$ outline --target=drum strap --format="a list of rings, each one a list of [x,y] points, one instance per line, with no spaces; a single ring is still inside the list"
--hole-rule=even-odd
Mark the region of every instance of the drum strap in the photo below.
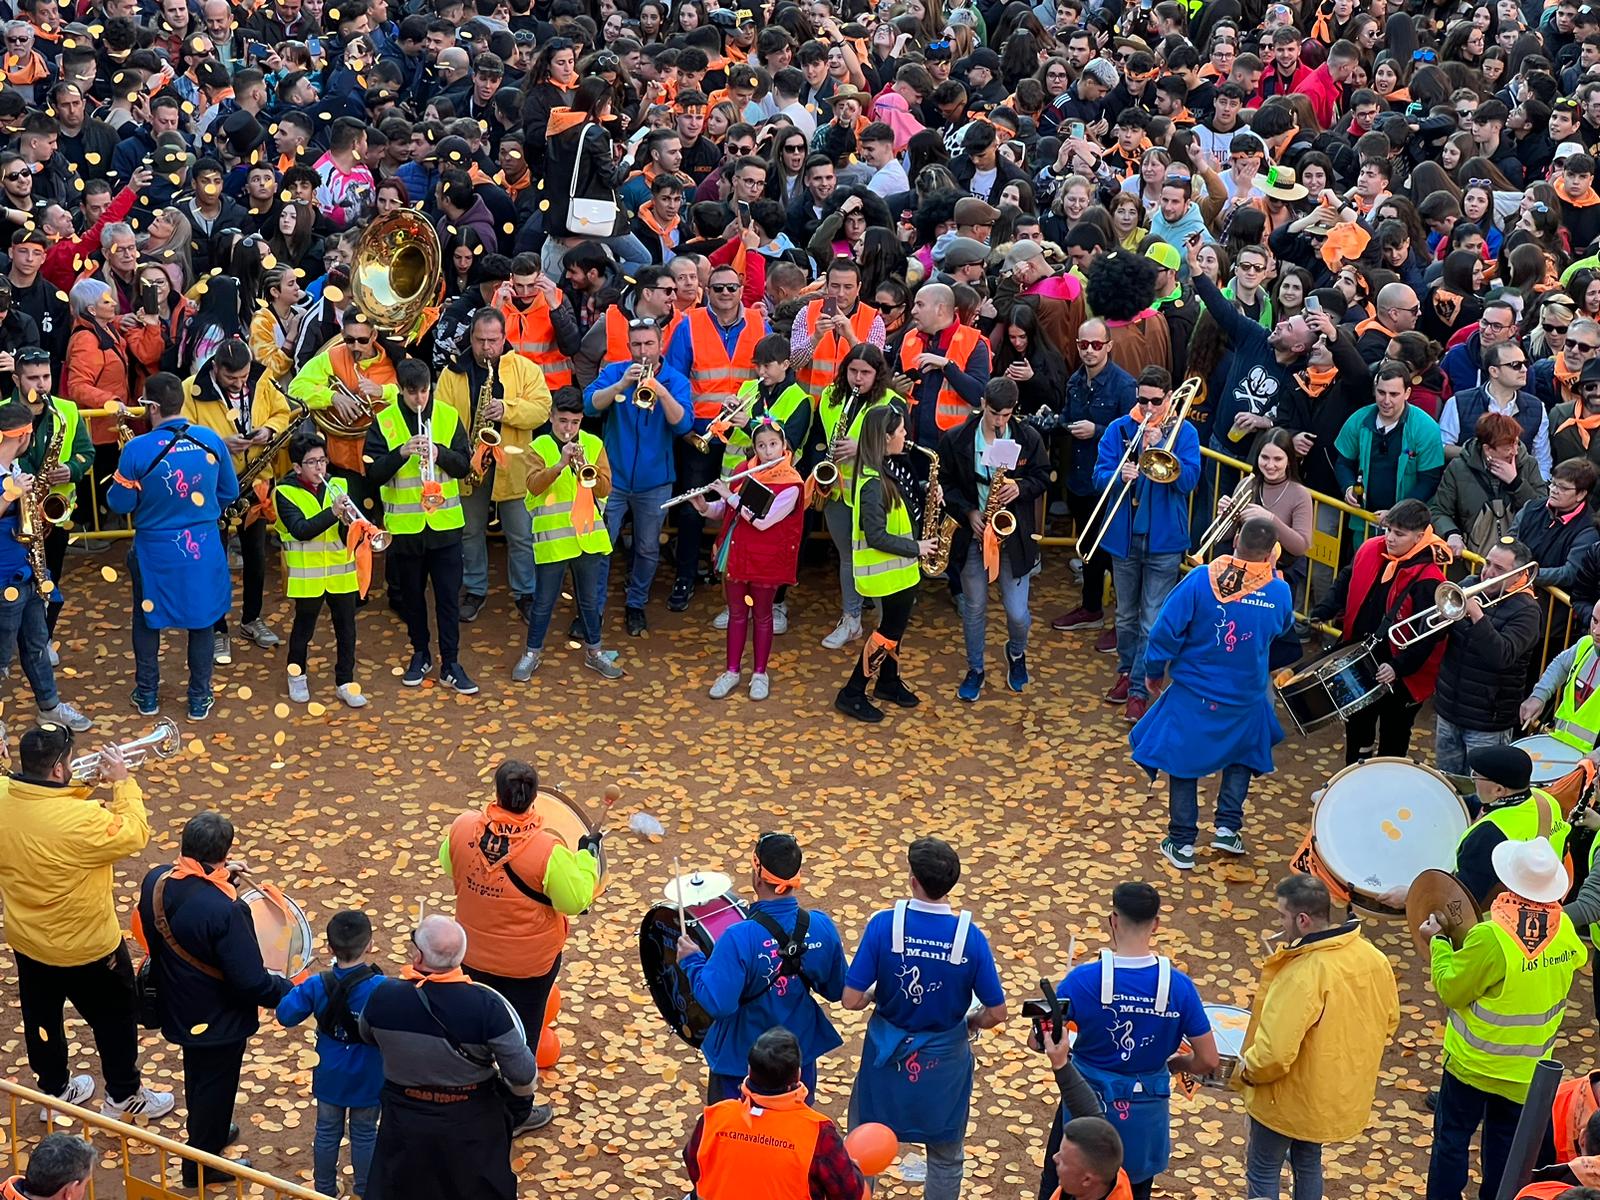
[[[210,978],[220,981],[224,979],[222,971],[201,961],[180,945],[174,936],[169,924],[164,904],[164,890],[169,878],[169,874],[163,874],[156,882],[152,896],[152,910],[157,930],[163,941],[181,961]]]
[[[972,921],[971,912],[965,910],[957,917],[957,924],[947,962],[953,965],[959,965],[964,959],[965,944]],[[895,955],[904,955],[904,938],[905,916],[909,901],[899,900],[893,909],[891,949]]]
[[[508,879],[517,890],[527,897],[548,907],[554,907],[552,900],[544,893],[526,882],[507,863],[501,867]]]
[[[438,1015],[427,996],[425,985],[419,985],[413,990],[423,1008],[438,1027],[452,1050],[469,1063],[480,1068],[489,1068],[496,1065],[492,1057],[487,1058],[470,1052],[453,1034]]]
[[[364,964],[341,976],[332,970],[320,973],[326,1001],[321,1013],[317,1014],[317,1024],[319,1031],[344,1044],[356,1044],[360,1042],[356,1018],[349,1005],[350,995],[358,985],[383,972],[374,964]]]
[[[772,988],[779,977],[798,977],[809,991],[816,991],[816,985],[803,971],[803,961],[806,949],[806,936],[809,926],[809,911],[799,907],[793,933],[785,932],[770,915],[760,912],[749,912],[748,918],[758,924],[779,946],[780,959],[778,968],[759,990],[740,997],[741,1006],[765,996]]]
[[[1170,993],[1171,960],[1164,956],[1157,956],[1157,983],[1153,1006],[1156,1016],[1166,1013]],[[1103,949],[1100,954],[1101,974],[1100,1000],[1102,1007],[1110,1007],[1114,996],[1115,953],[1109,949]]]

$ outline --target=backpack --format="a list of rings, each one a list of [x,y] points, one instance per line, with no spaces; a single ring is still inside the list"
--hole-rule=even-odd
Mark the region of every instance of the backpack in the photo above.
[[[384,974],[374,964],[365,964],[343,975],[331,970],[319,974],[327,1000],[322,1010],[316,1014],[317,1025],[320,1033],[344,1044],[357,1044],[361,1042],[357,1018],[350,1008],[350,997],[356,986],[375,976]]]

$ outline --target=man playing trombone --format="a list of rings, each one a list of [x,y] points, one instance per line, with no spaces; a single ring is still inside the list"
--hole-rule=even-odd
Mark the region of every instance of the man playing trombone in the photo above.
[[[1111,422],[1100,442],[1093,482],[1107,500],[1097,519],[1086,524],[1080,536],[1080,553],[1086,560],[1102,545],[1111,557],[1116,596],[1117,678],[1104,697],[1108,704],[1125,704],[1124,716],[1130,723],[1137,722],[1148,709],[1145,663],[1146,640],[1159,612],[1177,582],[1183,555],[1189,544],[1188,496],[1196,489],[1201,473],[1199,442],[1194,427],[1186,420],[1189,403],[1171,404],[1171,377],[1165,369],[1148,365],[1137,380],[1137,402],[1132,412]]]
[[[939,480],[949,514],[957,519],[949,560],[959,567],[962,590],[960,605],[968,669],[957,695],[962,701],[976,702],[984,682],[987,602],[990,582],[998,582],[1007,625],[1007,687],[1020,694],[1028,682],[1026,651],[1031,624],[1029,609],[1030,579],[1039,559],[1035,538],[1035,500],[1049,488],[1050,463],[1038,431],[1027,423],[1011,420],[1019,397],[1016,383],[1000,376],[987,384],[982,408],[960,427],[946,432],[939,443]],[[991,447],[1003,453],[1007,441],[1016,444],[1015,466],[1007,468],[986,462]]]

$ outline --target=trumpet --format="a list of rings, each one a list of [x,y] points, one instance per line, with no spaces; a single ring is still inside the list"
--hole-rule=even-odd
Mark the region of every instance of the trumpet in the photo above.
[[[1209,526],[1198,547],[1188,558],[1193,565],[1204,565],[1215,545],[1233,536],[1240,522],[1239,518],[1245,507],[1260,501],[1260,478],[1252,474],[1243,477],[1213,523]]]
[[[1441,583],[1435,588],[1433,606],[1414,614],[1390,627],[1387,637],[1394,650],[1403,650],[1461,620],[1466,614],[1468,601],[1498,585],[1504,588],[1499,594],[1481,602],[1481,608],[1487,609],[1520,592],[1531,590],[1539,569],[1538,563],[1529,563],[1467,587],[1448,582]],[[1527,577],[1512,587],[1503,586],[1519,576]]]
[[[578,448],[577,458],[573,465],[574,473],[579,484],[583,488],[592,489],[596,487],[598,482],[598,470],[596,466],[588,462],[583,452],[581,440],[574,438]]]
[[[161,718],[149,734],[117,746],[127,766],[131,768],[143,763],[151,754],[160,759],[170,758],[181,750],[181,737],[177,725],[170,718]],[[96,751],[70,759],[69,770],[72,778],[85,783],[92,783],[98,780],[102,763],[102,752]]]
[[[369,539],[369,545],[374,552],[382,552],[392,543],[392,534],[369,521],[361,515],[347,491],[336,479],[330,476],[326,481],[326,487],[330,495],[336,499],[343,499],[355,515],[348,517],[344,515],[343,506],[336,508],[336,517],[347,527],[356,523],[371,526],[374,531]]]
[[[426,452],[419,456],[419,472],[422,482],[421,507],[428,512],[436,511],[445,504],[442,488],[437,478],[431,416],[420,421],[418,432],[427,444]]]
[[[1188,377],[1174,389],[1169,402],[1169,415],[1163,420],[1154,412],[1143,421],[1128,442],[1107,486],[1084,525],[1086,529],[1094,526],[1098,517],[1100,525],[1088,546],[1084,547],[1082,531],[1079,537],[1079,554],[1084,559],[1091,557],[1100,547],[1118,511],[1132,493],[1134,480],[1120,480],[1121,471],[1137,450],[1138,474],[1156,483],[1169,484],[1178,480],[1182,466],[1173,450],[1191,408],[1202,392],[1203,381],[1196,377]],[[1164,425],[1167,421],[1171,421],[1171,432],[1161,445],[1140,450],[1147,433]]]
[[[632,402],[635,407],[649,411],[656,407],[657,391],[652,381],[655,374],[655,365],[648,363],[642,363],[643,372],[635,387]]]
[[[758,393],[753,390],[749,396],[736,398],[733,404],[725,404],[717,417],[712,420],[705,435],[692,432],[685,435],[685,439],[700,453],[710,452],[714,441],[726,442],[728,436],[737,420],[748,417],[753,410]]]

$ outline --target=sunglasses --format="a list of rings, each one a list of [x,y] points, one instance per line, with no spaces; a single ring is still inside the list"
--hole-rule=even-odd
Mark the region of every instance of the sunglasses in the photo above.
[[[1491,181],[1483,178],[1468,179],[1466,186],[1469,188],[1481,188],[1487,190],[1492,190]]]
[[[1545,333],[1556,335],[1565,335],[1569,327],[1566,325],[1559,325],[1559,326],[1544,324],[1541,327]]]
[[[31,172],[24,170],[5,173],[2,178],[6,181],[18,181],[30,176]]]
[[[710,284],[710,291],[721,294],[730,294],[738,292],[742,290],[744,284]]]
[[[1437,60],[1436,53],[1430,49],[1420,49],[1413,52],[1412,57],[1412,62],[1423,62],[1432,63]]]
[[[1565,346],[1569,349],[1582,353],[1594,353],[1600,350],[1600,344],[1594,343],[1586,343],[1569,339]]]
[[[1506,369],[1519,370],[1525,370],[1528,365],[1525,359],[1516,361],[1504,362],[1497,364],[1500,368]]]
[[[1081,338],[1077,340],[1077,345],[1080,350],[1085,349],[1097,351],[1108,347],[1112,344],[1109,340],[1089,339]]]

